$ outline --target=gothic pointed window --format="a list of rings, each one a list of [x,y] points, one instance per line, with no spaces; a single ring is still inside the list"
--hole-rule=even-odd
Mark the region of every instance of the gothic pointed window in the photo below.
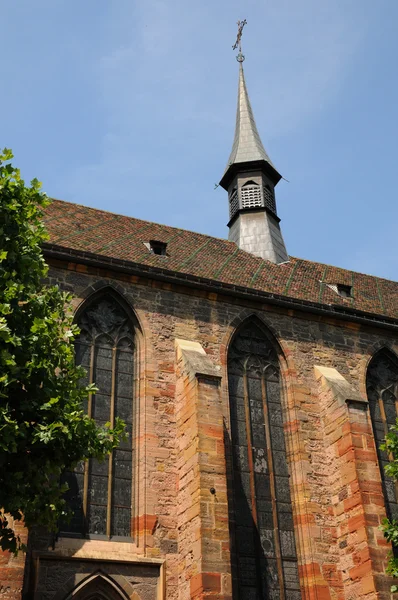
[[[398,518],[398,508],[396,484],[385,474],[384,467],[389,461],[389,455],[379,448],[391,426],[395,424],[397,415],[398,393],[398,358],[391,352],[384,349],[376,354],[371,361],[368,368],[366,382],[369,405],[376,445],[385,501],[386,511],[389,518]]]
[[[235,600],[271,600],[275,599],[294,600],[302,599],[300,592],[287,459],[286,453],[281,400],[281,377],[278,357],[274,347],[259,322],[252,320],[245,323],[237,332],[230,346],[228,357],[228,372],[231,424],[232,476],[233,515],[231,512],[232,552],[234,595]]]
[[[86,383],[94,382],[99,391],[88,398],[86,408],[88,414],[94,418],[98,425],[113,424],[117,416],[124,420],[128,436],[110,456],[103,461],[92,460],[79,464],[73,473],[66,473],[65,479],[69,487],[67,499],[74,513],[71,522],[62,526],[60,531],[81,535],[94,534],[108,536],[131,536],[132,504],[132,441],[134,390],[134,364],[135,342],[134,328],[130,317],[113,294],[109,293],[96,298],[81,312],[77,320],[81,332],[76,344],[76,361],[87,370]]]

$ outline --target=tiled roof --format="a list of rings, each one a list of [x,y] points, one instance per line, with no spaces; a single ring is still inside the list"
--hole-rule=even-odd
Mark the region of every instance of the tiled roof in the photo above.
[[[58,200],[54,200],[46,210],[45,222],[50,235],[49,243],[72,250],[90,252],[104,257],[129,261],[150,267],[155,267],[174,272],[208,279],[292,298],[316,303],[337,305],[389,317],[398,318],[398,283],[368,275],[318,263],[291,257],[288,263],[277,265],[238,249],[233,242],[193,232],[141,220]],[[151,253],[145,245],[150,239],[167,243],[167,257]],[[343,298],[326,284],[344,284],[352,287],[353,298]]]

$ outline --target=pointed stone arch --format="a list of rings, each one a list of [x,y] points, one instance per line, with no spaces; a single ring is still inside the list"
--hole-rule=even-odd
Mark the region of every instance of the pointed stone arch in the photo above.
[[[82,299],[75,312],[75,321],[77,322],[81,314],[89,305],[94,303],[96,300],[102,296],[108,296],[121,306],[121,307],[128,315],[137,331],[142,335],[143,329],[139,318],[134,308],[126,296],[124,288],[116,282],[109,283],[111,282],[101,280],[90,286],[80,295]]]
[[[270,324],[264,320],[260,314],[249,310],[244,312],[231,323],[231,329],[229,335],[228,346],[230,346],[236,336],[242,328],[251,323],[260,329],[269,342],[274,348],[280,360],[285,362],[286,360],[284,351],[279,341],[276,333]]]
[[[259,186],[259,184],[253,180],[249,180],[245,182],[242,186],[242,187],[253,186]]]
[[[233,509],[230,516],[230,528],[232,532],[232,570],[236,597],[261,597],[265,599],[288,595],[292,598],[300,598],[300,592],[291,500],[282,404],[283,390],[281,367],[282,349],[260,318],[253,314],[246,317],[235,330],[228,343],[227,360],[230,419],[230,448],[231,462],[230,493]]]
[[[396,341],[386,338],[388,339],[381,339],[373,340],[366,348],[361,355],[358,355],[357,364],[358,370],[359,390],[363,397],[367,397],[366,381],[369,365],[378,352],[384,349],[398,356],[398,345]]]
[[[130,596],[109,576],[101,571],[98,571],[77,584],[62,600],[132,600],[132,596]],[[138,594],[134,593],[134,600],[139,600]]]
[[[283,345],[283,341],[279,339],[277,332],[270,322],[269,323],[262,312],[249,309],[244,309],[231,321],[221,344],[221,351],[226,353],[234,337],[241,326],[246,322],[252,320],[258,323],[259,327],[262,329],[273,345],[274,345],[281,363],[281,367],[284,371],[288,369],[293,369],[293,365],[289,356]],[[223,354],[221,356],[221,362],[225,362]]]
[[[389,455],[379,448],[391,426],[395,424],[398,412],[398,357],[390,348],[383,346],[373,356],[369,362],[366,375],[366,387],[373,430],[376,446],[387,516],[391,518],[398,518],[398,498],[397,487],[393,480],[386,475],[384,467],[389,463]]]

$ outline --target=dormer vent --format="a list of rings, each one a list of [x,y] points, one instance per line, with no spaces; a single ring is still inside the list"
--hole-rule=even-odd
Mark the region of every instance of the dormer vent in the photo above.
[[[157,240],[150,240],[149,243],[145,243],[145,244],[150,251],[151,253],[162,256],[167,256],[167,244],[168,243]]]

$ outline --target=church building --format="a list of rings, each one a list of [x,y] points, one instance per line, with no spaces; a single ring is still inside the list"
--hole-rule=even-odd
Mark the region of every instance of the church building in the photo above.
[[[76,360],[87,369],[87,381],[95,381],[100,391],[91,398],[86,408],[99,424],[121,417],[126,422],[128,437],[105,462],[82,463],[65,475],[74,516],[70,523],[61,523],[56,537],[30,532],[27,553],[0,559],[0,600],[317,600],[390,599],[391,580],[385,573],[390,547],[379,528],[385,516],[398,517],[397,491],[394,482],[383,474],[389,457],[379,449],[389,426],[395,423],[398,400],[398,283],[289,256],[277,210],[277,185],[282,177],[263,146],[251,108],[240,52],[236,127],[232,150],[220,182],[225,194],[230,239],[226,240],[56,200],[46,209],[45,223],[51,237],[43,249],[49,266],[49,282],[74,293],[75,317],[81,331],[76,347]]]

